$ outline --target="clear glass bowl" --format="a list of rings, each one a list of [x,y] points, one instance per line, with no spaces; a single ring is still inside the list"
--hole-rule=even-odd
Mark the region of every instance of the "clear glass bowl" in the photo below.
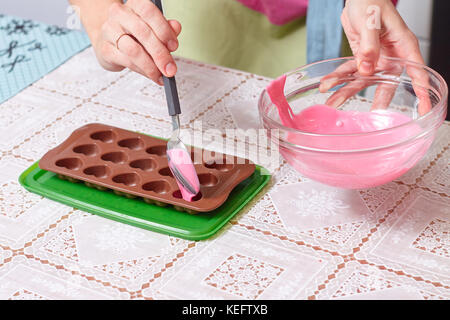
[[[328,98],[337,92],[347,94],[349,98],[339,109],[344,110],[371,111],[373,100],[382,96],[390,98],[384,108],[389,111],[394,111],[410,117],[411,121],[397,126],[367,133],[330,135],[305,132],[284,126],[280,120],[277,108],[272,103],[266,91],[261,92],[258,104],[260,118],[270,137],[279,147],[280,153],[289,164],[304,176],[328,185],[351,189],[369,188],[389,182],[401,176],[416,164],[425,154],[433,141],[437,130],[444,120],[447,110],[448,88],[443,78],[435,71],[423,65],[394,58],[382,57],[379,62],[375,74],[371,76],[362,76],[356,72],[356,62],[353,56],[323,61],[307,65],[286,74],[287,78],[284,93],[295,114],[308,107],[317,104],[326,104]],[[319,86],[323,77],[337,70],[342,71],[337,77],[338,83],[326,92],[319,91]]]

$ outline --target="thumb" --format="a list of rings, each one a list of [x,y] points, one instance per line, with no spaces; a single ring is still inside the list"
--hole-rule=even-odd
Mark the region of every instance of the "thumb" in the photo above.
[[[361,75],[372,75],[374,72],[379,58],[380,52],[380,45],[379,30],[375,28],[371,28],[365,25],[361,31],[361,35],[360,44],[357,53],[357,62],[358,70]]]

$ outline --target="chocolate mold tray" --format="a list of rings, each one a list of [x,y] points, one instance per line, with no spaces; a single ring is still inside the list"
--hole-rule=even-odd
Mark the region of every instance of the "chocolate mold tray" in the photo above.
[[[146,202],[160,205],[171,204],[178,210],[185,210],[192,213],[197,212],[208,212],[217,208],[225,202],[233,188],[253,174],[256,166],[248,160],[219,153],[209,152],[196,148],[191,148],[190,152],[200,181],[200,193],[190,202],[183,200],[177,184],[169,169],[166,154],[166,141],[161,139],[103,124],[88,124],[74,131],[63,143],[46,153],[39,163],[39,167],[44,170],[54,172],[60,177],[73,182],[80,180],[91,186],[101,190],[112,189],[115,193],[129,197],[142,197]]]
[[[248,203],[267,185],[271,178],[269,172],[256,164],[254,173],[248,178],[237,185],[230,194],[226,202],[218,208],[210,212],[191,214],[177,211],[170,205],[165,206],[149,205],[139,198],[132,199],[116,196],[112,191],[103,191],[88,187],[83,183],[74,183],[58,178],[56,173],[40,169],[37,161],[22,173],[19,178],[20,184],[29,191],[80,210],[137,227],[189,240],[201,240],[209,238],[222,228]]]

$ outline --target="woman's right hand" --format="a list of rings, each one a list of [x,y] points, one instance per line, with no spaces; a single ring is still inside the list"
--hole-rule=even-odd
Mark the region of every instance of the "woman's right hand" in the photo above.
[[[150,0],[128,0],[125,4],[118,2],[113,2],[109,7],[107,18],[93,42],[93,46],[100,64],[106,69],[112,71],[119,71],[128,68],[145,76],[162,85],[162,75],[169,77],[176,75],[177,67],[171,53],[179,47],[177,38],[181,31],[181,24],[175,20],[167,20],[156,6]]]

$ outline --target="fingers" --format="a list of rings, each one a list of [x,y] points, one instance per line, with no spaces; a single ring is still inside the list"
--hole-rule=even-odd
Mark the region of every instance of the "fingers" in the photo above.
[[[146,76],[143,70],[142,70],[131,62],[130,58],[126,55],[117,50],[115,46],[109,43],[105,43],[104,47],[102,49],[104,56],[107,57],[109,63],[117,65],[120,65],[122,70],[125,67],[130,69],[143,75]]]
[[[414,65],[408,65],[406,68],[407,73],[411,78],[413,89],[415,94],[419,101],[418,106],[418,112],[420,116],[424,115],[431,110],[432,106],[428,89],[430,88],[429,77],[426,71],[423,67]]]
[[[357,62],[357,71],[362,76],[369,76],[380,71],[396,77],[400,75],[406,67],[406,72],[411,79],[413,89],[418,100],[418,114],[425,115],[432,107],[429,93],[430,79],[426,70],[422,66],[424,62],[421,55],[417,39],[407,26],[395,8],[390,1],[352,0],[347,0],[341,18],[342,24],[350,43]],[[371,110],[385,108],[391,103],[397,89],[395,82],[378,83]],[[352,70],[352,66],[344,64],[335,71],[321,79],[320,92],[325,92],[338,85],[347,82],[348,75],[356,72]],[[363,84],[354,82],[338,90],[329,98],[329,102],[335,106],[339,105],[353,93],[357,92]],[[384,55],[395,57],[415,62],[422,65],[396,62],[392,64],[399,66],[401,70],[390,70],[388,66],[383,66],[383,59],[380,60],[380,51]]]
[[[178,48],[177,36],[181,33],[181,24],[175,20],[167,21],[157,7],[147,0],[129,0],[126,5],[116,2],[109,6],[108,19],[102,24],[101,36],[97,38],[94,46],[99,62],[106,70],[119,71],[126,67],[143,75],[162,85],[162,74],[168,77],[174,76],[177,70],[176,64],[170,53]]]
[[[406,72],[411,78],[414,91],[418,99],[419,99],[418,110],[419,115],[421,116],[427,113],[431,110],[432,106],[428,90],[430,86],[428,73],[426,71],[423,67],[410,64],[406,66]],[[406,54],[405,59],[411,61],[424,65],[424,61],[420,51],[418,40],[412,32],[409,32],[404,38],[406,50]]]
[[[380,45],[379,30],[375,29],[376,28],[371,29],[367,26],[364,26],[361,31],[361,35],[360,44],[356,55],[359,73],[364,76],[365,75],[372,75],[374,72],[379,58],[380,52]]]
[[[168,20],[169,24],[175,33],[177,37],[181,32],[182,28],[180,22],[179,22],[176,20]]]
[[[119,52],[112,44],[108,42],[104,42],[101,47],[100,54],[102,57],[102,62],[103,60],[102,66],[106,69],[110,71],[120,71],[132,64],[131,63],[130,59],[125,55]]]
[[[410,77],[415,94],[419,101],[418,106],[418,112],[420,116],[424,115],[431,110],[432,106],[428,90],[430,87],[430,80],[427,72],[424,68],[424,60],[421,54],[418,40],[412,31],[409,30],[400,17],[399,19],[403,24],[403,28],[400,33],[399,39],[396,43],[396,54],[399,58],[421,64],[417,65],[405,62],[406,72]]]
[[[124,6],[117,5],[111,12],[113,21],[118,24],[128,33],[132,34],[152,58],[157,67],[165,76],[170,77],[174,76],[177,70],[176,64],[167,48],[158,38],[151,28],[139,17],[130,9]],[[172,28],[169,29],[173,32]]]
[[[370,110],[372,111],[378,109],[387,109],[389,106],[395,94],[398,84],[390,83],[380,83],[377,87],[374,97],[372,105]]]
[[[380,82],[377,86],[372,103],[371,110],[382,109],[387,109],[389,106],[395,94],[398,87],[398,83],[394,82],[390,82],[386,81]],[[385,75],[389,75],[391,77],[398,77],[402,74],[403,70],[402,66],[396,63],[392,63],[392,62],[383,58],[380,58],[378,65]]]
[[[362,79],[358,79],[352,81],[348,84],[339,89],[328,98],[325,104],[333,107],[337,108],[343,104],[344,104],[346,100],[355,95],[360,91],[370,85],[369,81]]]
[[[389,31],[388,36],[393,43],[395,43],[395,51],[393,55],[403,59],[415,62],[424,65],[424,60],[420,52],[419,42],[413,32],[409,30],[407,26],[395,8],[389,3],[391,10],[388,10],[385,14],[385,28]],[[406,64],[406,72],[411,78],[414,91],[419,101],[418,108],[418,112],[421,116],[430,111],[432,106],[429,95],[428,88],[430,87],[428,74],[423,67],[410,64]]]
[[[380,53],[380,45],[381,13],[383,6],[381,2],[356,0],[352,1],[347,0],[341,18],[342,25],[351,45],[352,51],[356,58],[359,73],[364,76],[373,74],[377,64]]]
[[[323,77],[320,82],[319,91],[323,93],[326,92],[335,86],[347,81],[342,79],[346,77],[346,76],[350,76],[357,72],[357,66],[355,60],[351,60],[342,64],[338,67],[331,73]]]
[[[373,82],[369,79],[349,79],[349,77],[358,77],[357,63],[353,59],[342,64],[334,71],[321,79],[321,83],[319,88],[320,92],[325,92],[338,85],[346,83],[346,85],[339,89],[327,99],[326,104],[337,108],[343,104],[348,99],[355,95],[360,91],[370,86]],[[372,109],[376,108],[387,107],[395,93],[396,88],[389,85],[380,84],[376,92]],[[395,64],[391,65],[383,59],[380,59],[374,72],[383,71],[395,75],[401,75],[402,69]]]
[[[349,82],[348,84],[343,87],[339,89],[328,98],[325,104],[336,108],[340,106],[348,99],[367,86],[367,82],[361,79],[359,80],[354,80],[350,82],[349,81],[348,77],[354,76],[353,75],[358,72],[356,60],[351,60],[342,64],[338,67],[331,73],[327,75],[321,79],[321,83],[319,87],[319,91],[323,93],[328,91],[332,88],[336,86],[344,83]]]
[[[107,69],[113,71],[118,71],[126,67],[143,75],[153,80],[158,84],[162,83],[160,80],[161,74],[153,60],[132,35],[128,35],[118,23],[112,21],[108,21],[103,25],[102,32],[102,37],[105,41],[102,48],[101,55],[103,59],[109,65],[103,66]]]
[[[177,34],[158,8],[150,1],[146,0],[127,0],[126,6],[130,7],[153,31],[158,39],[171,51],[175,51],[178,47]]]
[[[160,81],[161,74],[151,57],[147,53],[141,45],[131,36],[127,35],[121,37],[117,43],[118,51],[116,47],[115,49],[123,55],[129,60],[126,66],[131,69],[138,72],[151,79],[158,84],[162,84],[161,79]],[[116,52],[115,56],[116,58],[120,56]]]

